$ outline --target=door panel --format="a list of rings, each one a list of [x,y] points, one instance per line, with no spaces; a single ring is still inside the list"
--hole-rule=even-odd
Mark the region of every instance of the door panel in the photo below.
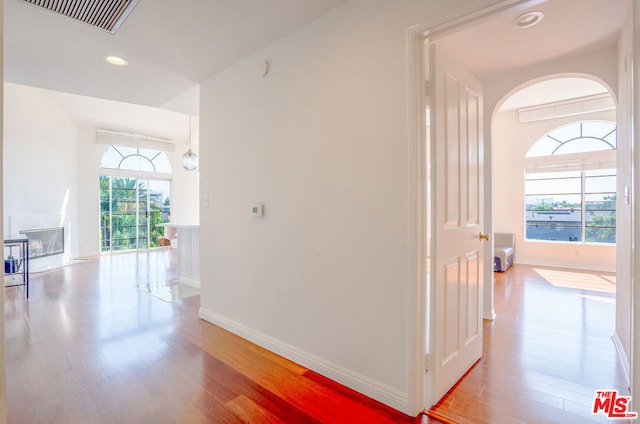
[[[474,78],[440,51],[436,45],[430,45],[431,138],[431,149],[433,180],[431,229],[433,237],[432,244],[432,260],[435,265],[431,268],[430,331],[430,355],[429,372],[433,404],[437,402],[466,372],[482,355],[482,324],[481,307],[483,264],[482,243],[479,237],[483,220],[482,119],[482,87]]]

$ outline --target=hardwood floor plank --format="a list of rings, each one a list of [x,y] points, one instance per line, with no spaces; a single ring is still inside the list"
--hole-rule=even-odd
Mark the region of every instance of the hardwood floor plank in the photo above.
[[[241,395],[226,403],[226,407],[239,417],[244,422],[274,424],[285,424],[285,421],[282,420],[268,411],[264,409],[247,397],[243,395]]]
[[[424,417],[413,418],[404,415],[253,344],[197,317],[198,300],[168,298],[162,287],[175,285],[177,264],[169,249],[160,252],[121,254],[92,259],[63,269],[32,275],[30,299],[26,300],[20,287],[5,289],[5,338],[7,369],[8,423],[34,423],[133,424],[164,423],[189,424],[251,422],[322,423],[364,422],[381,423],[438,422]]]

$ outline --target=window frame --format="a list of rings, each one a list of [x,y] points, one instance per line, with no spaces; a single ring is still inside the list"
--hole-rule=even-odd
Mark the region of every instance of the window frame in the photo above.
[[[617,184],[612,191],[598,192],[588,192],[587,183],[589,179],[596,177],[590,174],[599,170],[607,171],[605,177],[617,177],[616,155],[617,139],[612,143],[610,139],[612,135],[617,138],[617,126],[615,122],[607,121],[575,121],[569,124],[559,127],[549,132],[532,144],[525,158],[524,177],[524,238],[525,242],[544,243],[562,243],[616,246]],[[567,198],[579,196],[580,202],[580,231],[579,240],[554,240],[542,238],[528,238],[528,231],[531,225],[529,215],[536,211],[529,208],[531,197],[558,197],[566,194]],[[579,126],[580,137],[571,137],[564,141],[551,137],[562,146],[569,142],[574,142],[580,138],[598,139],[594,134],[583,134],[584,122],[603,122],[613,127],[612,131],[601,134],[602,141],[608,146],[608,150],[597,150],[573,153],[559,153],[557,148],[552,150],[550,155],[544,156],[534,156],[528,155],[540,141],[548,138],[550,134],[557,134],[559,130],[563,130],[567,133],[571,133],[571,126]],[[614,235],[614,241],[589,241],[588,230],[597,226],[589,225],[589,218],[594,216],[594,209],[590,209],[586,198],[595,195],[604,195],[602,202],[604,206],[608,202],[613,201],[613,209],[605,209],[611,212],[607,217],[613,217],[613,226],[602,226],[603,229],[613,229]],[[568,177],[569,171],[580,177],[580,193],[541,193],[533,192],[526,186],[534,180],[547,181]],[[575,209],[557,209],[553,208],[547,212],[539,211],[549,214],[551,221],[554,210],[558,214],[575,214]],[[562,221],[555,222],[557,228],[565,227],[566,223]],[[536,174],[549,174],[548,178],[534,178]],[[558,178],[553,178],[553,174],[558,174]]]

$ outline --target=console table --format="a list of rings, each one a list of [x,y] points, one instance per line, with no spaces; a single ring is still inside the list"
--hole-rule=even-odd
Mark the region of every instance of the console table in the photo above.
[[[29,239],[24,235],[17,235],[15,236],[9,236],[4,239],[4,247],[9,249],[9,258],[5,257],[5,275],[22,275],[22,283],[5,285],[5,287],[10,287],[24,285],[27,299],[29,296]],[[14,248],[18,247],[18,255],[14,257]]]

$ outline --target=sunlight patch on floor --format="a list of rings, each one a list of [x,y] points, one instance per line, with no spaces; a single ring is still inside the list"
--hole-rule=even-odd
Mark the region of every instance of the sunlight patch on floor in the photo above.
[[[552,285],[559,287],[616,294],[616,281],[614,275],[602,275],[590,272],[569,271],[534,268],[534,271]]]

